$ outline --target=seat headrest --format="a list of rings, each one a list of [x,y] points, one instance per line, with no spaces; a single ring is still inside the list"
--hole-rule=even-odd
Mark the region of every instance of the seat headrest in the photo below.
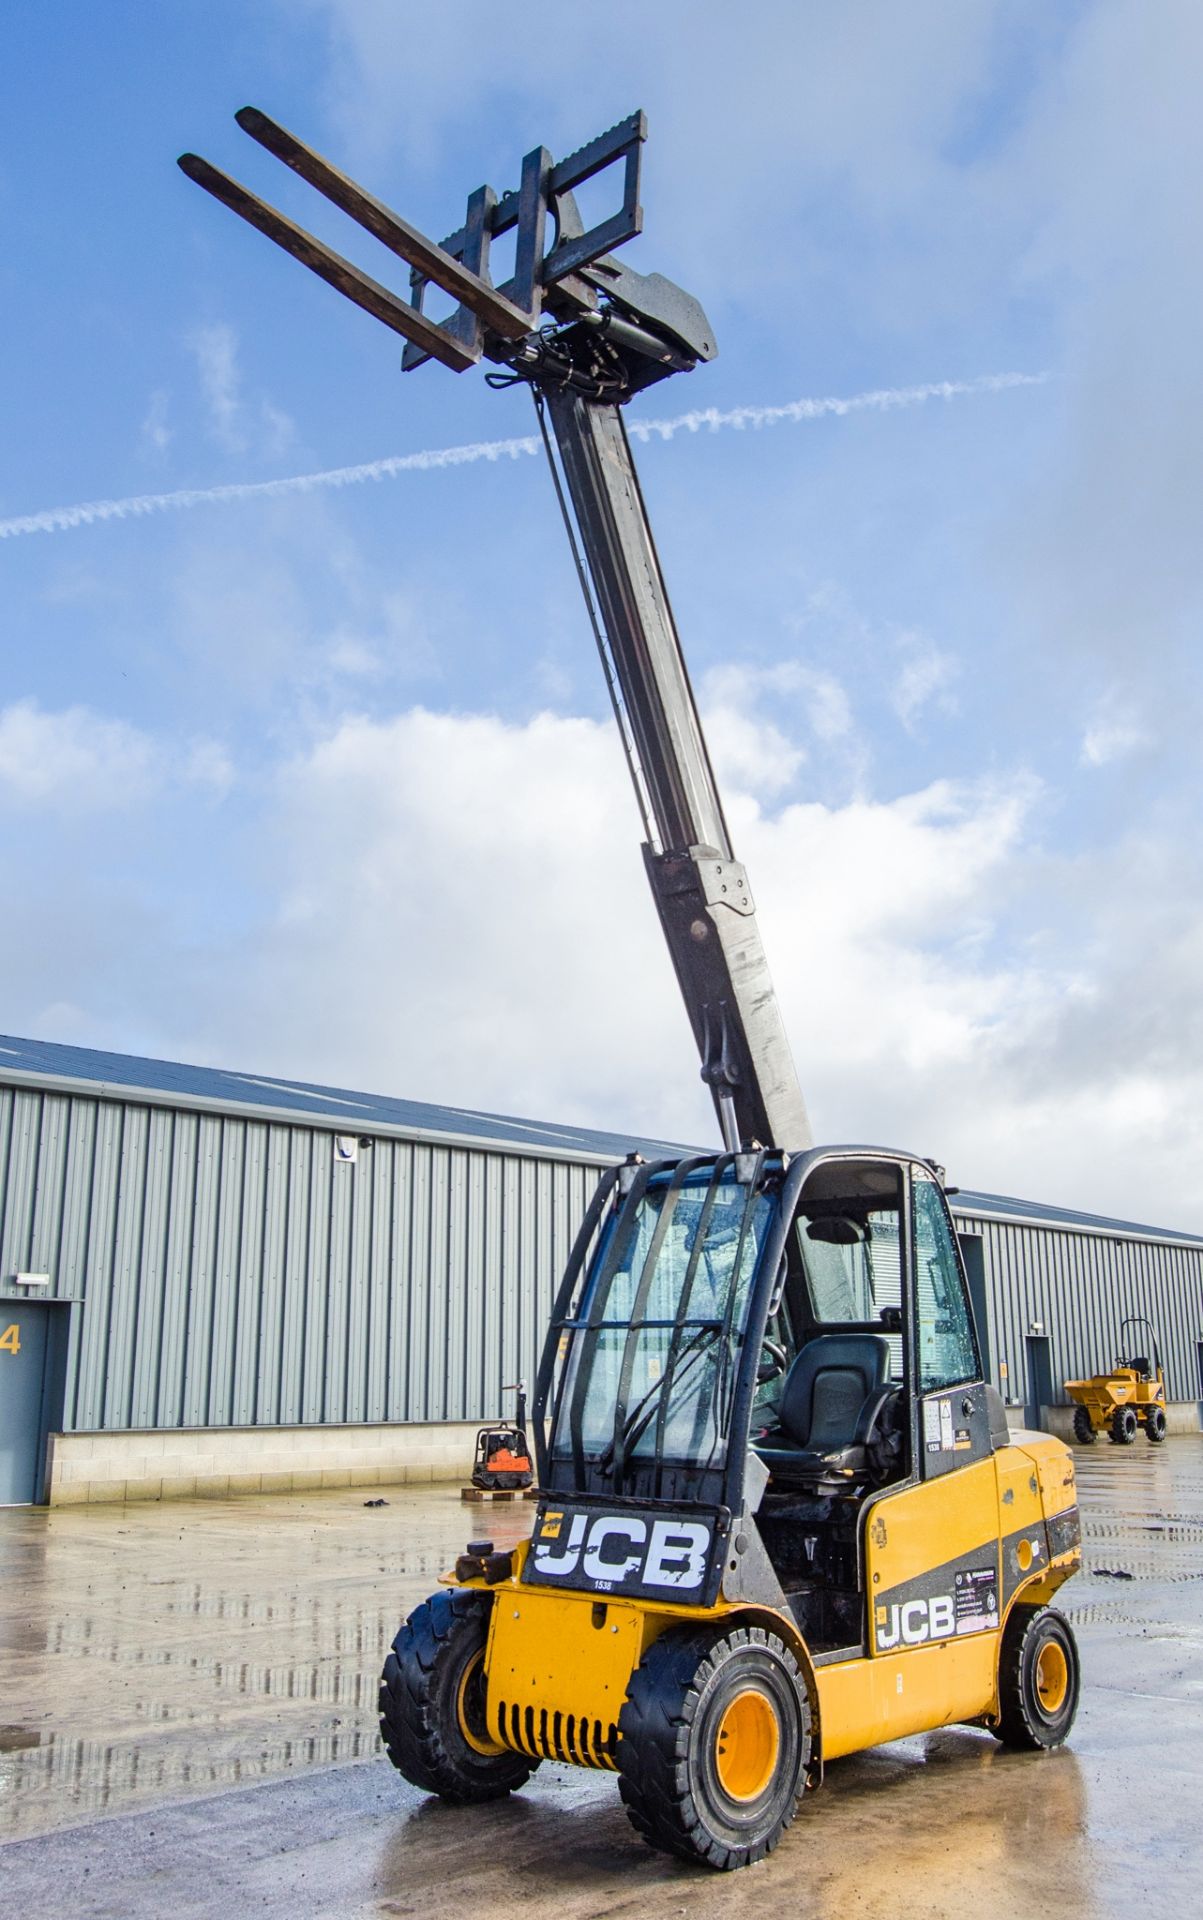
[[[814,1218],[806,1226],[807,1239],[821,1243],[837,1245],[854,1245],[862,1243],[867,1237],[867,1227],[847,1215],[833,1215]]]

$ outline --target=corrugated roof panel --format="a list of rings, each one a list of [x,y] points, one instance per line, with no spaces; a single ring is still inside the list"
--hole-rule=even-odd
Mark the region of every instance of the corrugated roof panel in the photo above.
[[[128,1097],[145,1094],[226,1108],[259,1110],[336,1123],[349,1133],[369,1133],[386,1127],[414,1135],[448,1135],[483,1144],[520,1147],[556,1158],[573,1159],[582,1155],[615,1159],[636,1148],[649,1156],[670,1156],[688,1150],[681,1144],[529,1121],[514,1117],[217,1068],[189,1065],[5,1035],[0,1036],[0,1082],[32,1076],[45,1083],[61,1082]]]
[[[979,1214],[993,1218],[1030,1221],[1042,1225],[1063,1226],[1070,1230],[1103,1232],[1124,1236],[1175,1242],[1196,1246],[1203,1245],[1203,1235],[1113,1218],[1044,1203],[962,1189],[958,1189],[949,1201],[954,1213]]]
[[[542,1123],[470,1109],[443,1106],[281,1078],[164,1061],[5,1035],[0,1037],[0,1081],[54,1083],[135,1098],[141,1093],[190,1105],[285,1115],[340,1124],[343,1131],[370,1133],[385,1129],[418,1138],[453,1138],[483,1145],[515,1148],[557,1160],[618,1159],[634,1148],[651,1158],[698,1150],[676,1143]],[[1203,1245],[1203,1236],[1016,1198],[961,1189],[952,1201],[954,1212],[1192,1245]]]

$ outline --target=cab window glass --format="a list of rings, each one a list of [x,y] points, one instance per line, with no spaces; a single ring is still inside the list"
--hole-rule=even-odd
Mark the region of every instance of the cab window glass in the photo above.
[[[753,1434],[766,1432],[778,1423],[782,1392],[791,1362],[796,1355],[796,1345],[788,1319],[786,1307],[783,1301],[778,1310],[768,1321],[762,1346],[753,1405]]]
[[[931,1176],[915,1168],[912,1186],[912,1216],[916,1266],[916,1308],[919,1391],[924,1393],[978,1378],[979,1370],[974,1337],[946,1210],[939,1189]]]
[[[893,1377],[901,1378],[902,1271],[899,1211],[897,1205],[852,1198],[827,1200],[812,1209],[804,1206],[797,1227],[813,1322],[820,1333],[825,1323],[875,1323],[890,1340]]]

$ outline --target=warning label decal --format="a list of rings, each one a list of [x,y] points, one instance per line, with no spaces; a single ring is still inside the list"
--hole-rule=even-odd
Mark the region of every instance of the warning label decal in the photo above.
[[[999,1602],[997,1570],[993,1566],[957,1571],[955,1578],[954,1600],[957,1635],[968,1634],[997,1628],[999,1624]]]

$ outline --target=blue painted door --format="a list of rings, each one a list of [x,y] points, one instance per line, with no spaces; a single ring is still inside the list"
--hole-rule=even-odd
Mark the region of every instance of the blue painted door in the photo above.
[[[1039,1429],[1044,1416],[1043,1409],[1054,1404],[1054,1395],[1051,1360],[1051,1341],[1048,1335],[1028,1335],[1027,1339],[1028,1375],[1028,1397],[1025,1409],[1025,1423],[1029,1429]]]
[[[47,1340],[50,1309],[43,1304],[14,1300],[0,1300],[0,1505],[27,1504],[39,1498],[44,1438],[44,1401],[47,1377]]]

